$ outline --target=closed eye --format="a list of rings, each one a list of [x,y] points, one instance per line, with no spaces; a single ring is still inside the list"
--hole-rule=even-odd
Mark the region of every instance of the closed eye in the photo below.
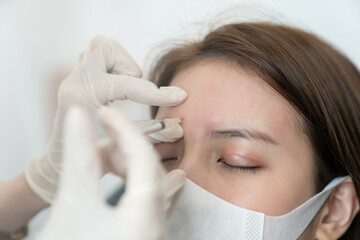
[[[236,166],[226,163],[227,162],[223,159],[219,159],[218,162],[220,162],[221,166],[222,167],[227,170],[231,172],[235,172],[238,171],[254,173],[259,170],[260,170],[261,167],[257,166],[247,166],[249,167],[243,166]]]
[[[172,157],[170,158],[165,158],[161,160],[163,162],[175,160],[177,160],[177,157]]]

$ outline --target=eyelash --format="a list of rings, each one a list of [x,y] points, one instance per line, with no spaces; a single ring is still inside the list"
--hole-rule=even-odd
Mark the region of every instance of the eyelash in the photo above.
[[[257,172],[260,168],[261,167],[246,167],[234,166],[227,163],[226,163],[224,159],[219,159],[218,162],[220,162],[221,166],[225,169],[231,172],[237,172],[239,171],[244,172],[253,173]]]
[[[238,171],[251,173],[255,173],[262,167],[246,167],[234,166],[227,163],[226,163],[224,159],[219,159],[218,162],[220,162],[221,166],[222,167],[228,171],[233,172],[238,172]],[[163,159],[160,161],[164,162],[168,161],[177,160],[177,158],[165,158],[167,159]]]
[[[166,159],[161,159],[162,162],[170,161],[175,160],[177,160],[177,158],[164,158]]]

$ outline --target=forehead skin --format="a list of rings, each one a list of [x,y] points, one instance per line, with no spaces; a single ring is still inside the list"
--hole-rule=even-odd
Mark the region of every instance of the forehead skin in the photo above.
[[[312,159],[311,148],[306,137],[299,126],[298,115],[291,105],[281,96],[256,75],[232,64],[213,60],[209,60],[200,62],[176,75],[171,84],[182,88],[188,92],[188,98],[183,104],[173,107],[160,107],[157,118],[181,117],[184,130],[184,139],[174,144],[164,144],[159,148],[176,148],[176,153],[182,162],[178,166],[186,171],[188,178],[210,192],[231,203],[253,210],[263,212],[269,215],[281,215],[290,211],[303,203],[315,193],[313,174],[314,170]],[[257,161],[262,168],[258,173],[232,173],[220,170],[218,165],[212,165],[212,159],[216,154],[228,151],[230,145],[235,142],[236,147],[230,148],[232,152]],[[209,140],[208,134],[212,131],[239,127],[256,129],[269,135],[276,140],[277,145],[271,145],[250,141],[228,140],[225,144],[223,140]]]

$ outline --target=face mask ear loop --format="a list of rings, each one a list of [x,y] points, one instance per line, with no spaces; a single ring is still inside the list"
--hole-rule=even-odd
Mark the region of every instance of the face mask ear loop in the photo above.
[[[265,216],[264,237],[265,240],[292,239],[297,239],[316,215],[334,188],[339,184],[346,179],[347,176],[336,178],[329,183],[323,190],[295,209],[289,213],[281,216]]]

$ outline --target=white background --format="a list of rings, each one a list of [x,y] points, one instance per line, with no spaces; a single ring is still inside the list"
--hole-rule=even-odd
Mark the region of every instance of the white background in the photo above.
[[[56,87],[58,83],[55,79],[60,77],[70,69],[79,53],[84,50],[93,36],[101,34],[117,39],[129,52],[143,69],[151,63],[152,54],[151,50],[159,43],[178,37],[190,38],[199,34],[209,21],[216,22],[218,13],[237,6],[229,15],[236,19],[262,19],[275,18],[284,23],[288,23],[313,32],[330,42],[353,60],[358,67],[360,66],[360,1],[356,0],[270,0],[243,1],[239,0],[134,0],[64,0],[60,1],[38,0],[27,1],[17,0],[0,0],[0,76],[1,80],[0,93],[0,181],[8,180],[21,173],[29,160],[45,151],[50,132],[56,96]],[[147,117],[141,113],[133,118]]]

